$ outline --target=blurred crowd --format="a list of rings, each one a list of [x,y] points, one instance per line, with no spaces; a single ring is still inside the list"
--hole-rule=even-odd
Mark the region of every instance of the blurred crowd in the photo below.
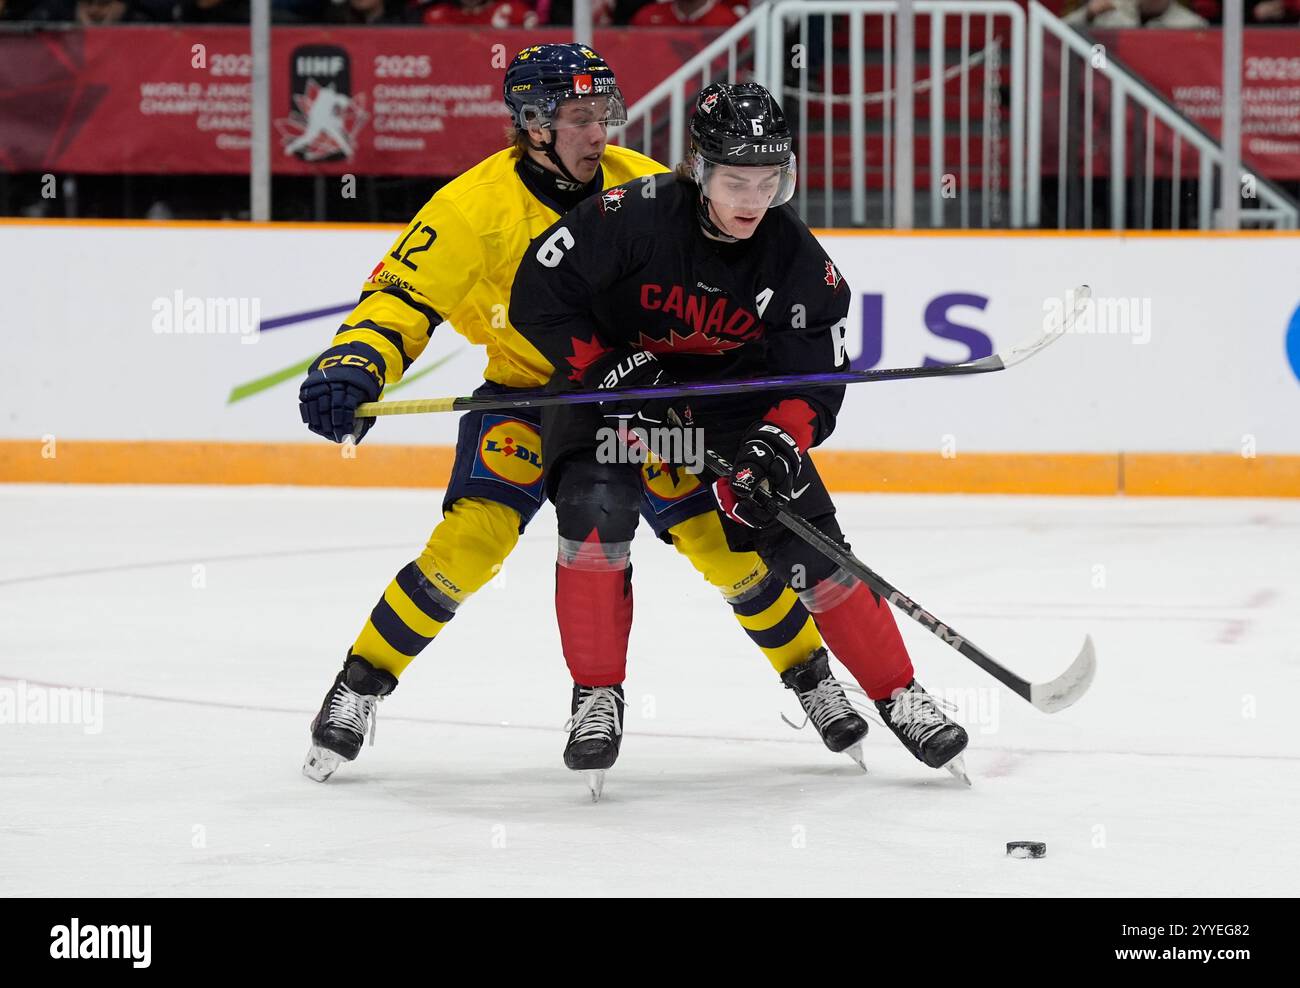
[[[1221,25],[1223,21],[1223,0],[1185,0],[1185,4],[1172,0],[1083,0],[1065,18],[1066,22],[1076,26],[1103,28],[1201,28]],[[1300,25],[1300,0],[1243,0],[1244,23],[1251,27]]]
[[[531,28],[540,25],[566,25],[572,23],[572,0],[271,0],[273,22],[286,24],[403,25],[520,27]],[[250,0],[0,0],[0,20],[99,25],[118,23],[248,23]],[[747,11],[741,0],[592,0],[595,25],[726,27],[736,23]]]
[[[270,0],[275,23],[465,26],[473,25],[530,28],[540,25],[567,25],[572,23],[572,0]],[[93,25],[120,23],[247,23],[250,0],[0,0],[0,20],[70,23]],[[1221,25],[1223,0],[1082,0],[1063,4],[1047,0],[1049,8],[1070,10],[1065,19],[1076,26],[1107,28],[1141,27],[1192,28]],[[595,25],[728,27],[747,12],[744,0],[592,0]],[[1300,0],[1243,0],[1247,26],[1300,26]]]

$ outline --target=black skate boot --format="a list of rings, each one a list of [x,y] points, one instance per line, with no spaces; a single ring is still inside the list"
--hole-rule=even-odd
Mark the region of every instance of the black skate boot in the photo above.
[[[895,690],[890,700],[876,700],[876,705],[886,724],[904,745],[916,758],[932,768],[945,768],[967,785],[971,784],[961,756],[968,742],[967,732],[947,716],[940,707],[952,707],[927,693],[915,679],[904,689]]]
[[[805,724],[811,720],[829,751],[837,753],[844,752],[866,771],[860,743],[868,732],[868,723],[850,703],[841,684],[830,673],[827,649],[819,648],[804,662],[785,671],[781,676],[784,685],[795,692],[806,715]],[[805,725],[790,725],[800,728]]]
[[[564,728],[571,732],[564,753],[564,763],[572,770],[585,772],[593,803],[598,801],[603,790],[605,772],[615,764],[620,750],[624,700],[622,686],[590,687],[575,683],[572,696],[571,716]]]
[[[344,760],[350,761],[356,758],[368,732],[373,745],[378,703],[396,688],[397,680],[390,672],[376,668],[363,658],[350,653],[311,725],[312,746],[303,765],[303,774],[317,782],[325,782]]]

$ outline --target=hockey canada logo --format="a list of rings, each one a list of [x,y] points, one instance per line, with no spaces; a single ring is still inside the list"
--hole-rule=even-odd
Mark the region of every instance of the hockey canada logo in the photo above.
[[[706,97],[700,104],[700,111],[707,114],[712,112],[717,103],[719,98],[719,94],[715,92]]]
[[[290,116],[276,119],[275,126],[280,135],[284,153],[312,163],[350,159],[355,155],[357,136],[368,118],[364,95],[352,96],[349,57],[344,49],[331,45],[304,45],[295,49],[291,55]]]
[[[602,212],[609,212],[618,211],[621,207],[622,201],[626,194],[627,190],[622,188],[614,188],[605,192],[602,196],[601,200]]]
[[[827,260],[825,263],[825,271],[824,282],[834,290],[838,289],[841,282],[841,275],[831,261]]]

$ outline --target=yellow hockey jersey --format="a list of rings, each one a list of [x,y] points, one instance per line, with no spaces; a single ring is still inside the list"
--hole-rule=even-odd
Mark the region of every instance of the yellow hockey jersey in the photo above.
[[[530,192],[516,171],[516,156],[508,149],[493,154],[434,193],[371,273],[359,301],[334,338],[333,343],[364,342],[384,356],[386,384],[396,383],[424,349],[436,326],[445,319],[467,340],[487,347],[486,379],[506,386],[533,387],[544,385],[552,375],[552,365],[509,322],[510,293],[518,264],[531,240],[560,217]],[[668,170],[654,160],[629,149],[609,145],[602,158],[603,189]]]

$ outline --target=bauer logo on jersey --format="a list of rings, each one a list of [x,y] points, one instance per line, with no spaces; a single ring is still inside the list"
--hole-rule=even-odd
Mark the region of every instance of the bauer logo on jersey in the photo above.
[[[471,474],[472,478],[497,480],[522,489],[540,500],[542,476],[541,439],[535,427],[519,420],[500,415],[485,415],[480,428],[479,449]]]

